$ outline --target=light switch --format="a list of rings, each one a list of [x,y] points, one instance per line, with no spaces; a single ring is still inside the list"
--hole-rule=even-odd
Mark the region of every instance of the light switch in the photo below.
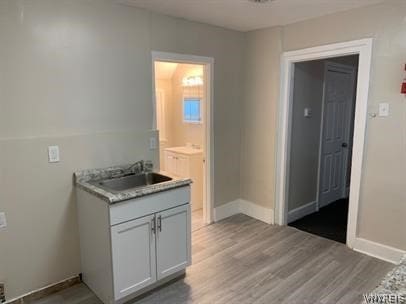
[[[389,116],[389,104],[387,103],[380,103],[379,106],[379,116],[381,117],[385,117]]]
[[[310,108],[305,108],[304,111],[304,117],[308,118],[312,117],[312,109]]]
[[[7,227],[7,223],[5,214],[4,212],[0,212],[0,229],[5,228]]]
[[[60,161],[59,146],[49,146],[48,149],[48,157],[49,163],[53,163],[58,162]]]

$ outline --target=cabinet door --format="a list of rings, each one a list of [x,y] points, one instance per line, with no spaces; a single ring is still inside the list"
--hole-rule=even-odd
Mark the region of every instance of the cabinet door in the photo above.
[[[114,283],[114,292],[116,300],[133,293],[155,282],[156,281],[155,238],[155,216],[153,215],[112,226],[111,231],[112,252]]]
[[[171,153],[166,151],[165,154],[165,168],[164,170],[172,174],[177,174],[176,169],[176,157],[175,155]]]
[[[176,164],[176,168],[177,174],[178,176],[186,178],[190,178],[190,165],[189,158],[185,156],[179,155],[178,155],[176,160],[177,160]]]
[[[157,270],[158,280],[184,269],[191,263],[191,243],[190,210],[189,204],[170,209],[157,214]]]

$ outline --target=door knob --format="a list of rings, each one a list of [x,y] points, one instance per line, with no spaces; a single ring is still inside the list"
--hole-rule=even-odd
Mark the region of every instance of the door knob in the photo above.
[[[348,144],[346,143],[342,143],[342,147],[345,148],[349,147],[348,146]]]

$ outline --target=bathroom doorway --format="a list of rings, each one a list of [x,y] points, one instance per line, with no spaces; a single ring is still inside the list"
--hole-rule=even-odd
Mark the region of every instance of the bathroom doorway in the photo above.
[[[153,68],[155,127],[159,135],[159,169],[169,174],[192,179],[191,192],[191,210],[192,220],[191,225],[192,233],[212,222],[211,191],[211,176],[212,170],[210,170],[212,145],[211,140],[211,84],[211,60],[175,54],[153,52]]]

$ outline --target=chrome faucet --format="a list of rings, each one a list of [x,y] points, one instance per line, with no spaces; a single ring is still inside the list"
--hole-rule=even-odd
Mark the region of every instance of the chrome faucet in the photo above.
[[[153,170],[153,165],[152,161],[148,160],[147,161],[141,160],[134,163],[126,168],[122,168],[115,170],[111,172],[111,177],[113,178],[117,178],[129,175],[145,173],[154,171]]]
[[[124,170],[128,172],[129,170],[132,173],[140,173],[144,172],[145,164],[144,160],[139,160],[141,161],[138,161],[133,164],[126,169]]]

